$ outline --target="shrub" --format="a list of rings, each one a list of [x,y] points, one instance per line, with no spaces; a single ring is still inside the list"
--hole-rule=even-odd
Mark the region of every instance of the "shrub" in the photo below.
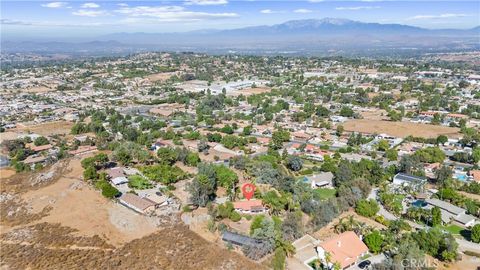
[[[238,212],[234,211],[232,212],[231,213],[229,218],[233,221],[236,222],[240,221],[242,217],[241,216]]]

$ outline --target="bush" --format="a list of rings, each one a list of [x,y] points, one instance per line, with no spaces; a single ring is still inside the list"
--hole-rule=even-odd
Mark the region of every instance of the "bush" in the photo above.
[[[234,211],[232,212],[231,213],[229,218],[233,221],[236,222],[240,221],[242,217],[238,212]]]
[[[86,168],[83,173],[83,176],[85,180],[90,180],[97,179],[98,175],[96,170],[95,167],[91,166],[90,166]]]
[[[480,243],[480,224],[477,224],[473,226],[471,232],[471,240],[476,243]]]
[[[182,207],[182,211],[186,213],[191,212],[192,212],[192,210],[189,205],[185,205]]]
[[[379,209],[378,203],[374,200],[372,199],[368,200],[362,199],[363,200],[359,200],[356,205],[355,211],[359,214],[366,217],[371,217],[375,216]]]
[[[111,199],[119,195],[121,195],[120,194],[119,190],[112,186],[112,185],[105,181],[98,181],[96,185],[96,186],[101,188],[102,194],[105,197]]]

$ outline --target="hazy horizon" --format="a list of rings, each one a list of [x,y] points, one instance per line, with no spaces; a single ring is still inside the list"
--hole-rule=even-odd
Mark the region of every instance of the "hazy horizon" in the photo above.
[[[115,33],[170,33],[203,30],[223,30],[265,25],[273,25],[292,20],[339,18],[363,22],[387,24],[400,24],[431,29],[470,29],[480,25],[480,4],[476,1],[379,1],[375,0],[353,1],[246,1],[211,0],[186,0],[184,1],[52,1],[2,1],[1,6],[2,41],[11,40],[69,40],[76,41],[94,38],[98,36]]]

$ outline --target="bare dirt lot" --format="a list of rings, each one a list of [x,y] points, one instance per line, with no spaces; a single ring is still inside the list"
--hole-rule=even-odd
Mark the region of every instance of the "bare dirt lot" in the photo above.
[[[30,132],[39,134],[43,136],[48,136],[58,134],[69,134],[71,130],[71,128],[74,124],[72,122],[62,121],[57,121],[53,122],[50,122],[33,125],[25,125],[19,124],[16,129],[12,129],[11,131],[16,132],[23,132],[30,131]]]
[[[368,133],[375,133],[379,134],[383,133],[394,136],[401,137],[406,137],[411,135],[417,137],[433,138],[442,135],[452,138],[457,138],[460,136],[458,128],[414,123],[408,122],[396,122],[376,120],[366,119],[355,119],[345,122],[343,125],[346,131]]]
[[[228,95],[237,96],[242,94],[245,96],[256,94],[266,93],[271,91],[271,88],[267,87],[258,87],[256,88],[248,88],[236,91],[229,92]]]
[[[175,72],[164,72],[166,73],[162,73],[152,74],[146,77],[148,79],[153,82],[158,81],[164,81],[168,79],[172,76],[176,74]]]
[[[0,171],[0,179],[5,179],[10,177],[16,174],[15,170],[8,168],[1,168]]]
[[[0,254],[0,269],[139,269],[257,269],[262,268],[238,254],[228,251],[213,243],[207,241],[190,230],[180,222],[159,222],[161,218],[142,216],[112,201],[106,199],[97,191],[81,180],[82,170],[79,159],[72,158],[59,163],[53,168],[47,168],[39,174],[17,174],[11,178],[2,180],[2,192],[0,198],[1,213],[0,218],[0,243],[2,247]]]

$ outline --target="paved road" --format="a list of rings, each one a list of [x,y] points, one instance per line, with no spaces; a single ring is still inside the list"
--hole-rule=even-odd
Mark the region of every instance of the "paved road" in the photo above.
[[[379,205],[380,209],[378,213],[386,219],[389,220],[394,220],[398,219],[396,216],[386,210],[379,200],[378,195],[378,188],[373,188],[368,196],[368,199],[373,199],[377,201]]]

